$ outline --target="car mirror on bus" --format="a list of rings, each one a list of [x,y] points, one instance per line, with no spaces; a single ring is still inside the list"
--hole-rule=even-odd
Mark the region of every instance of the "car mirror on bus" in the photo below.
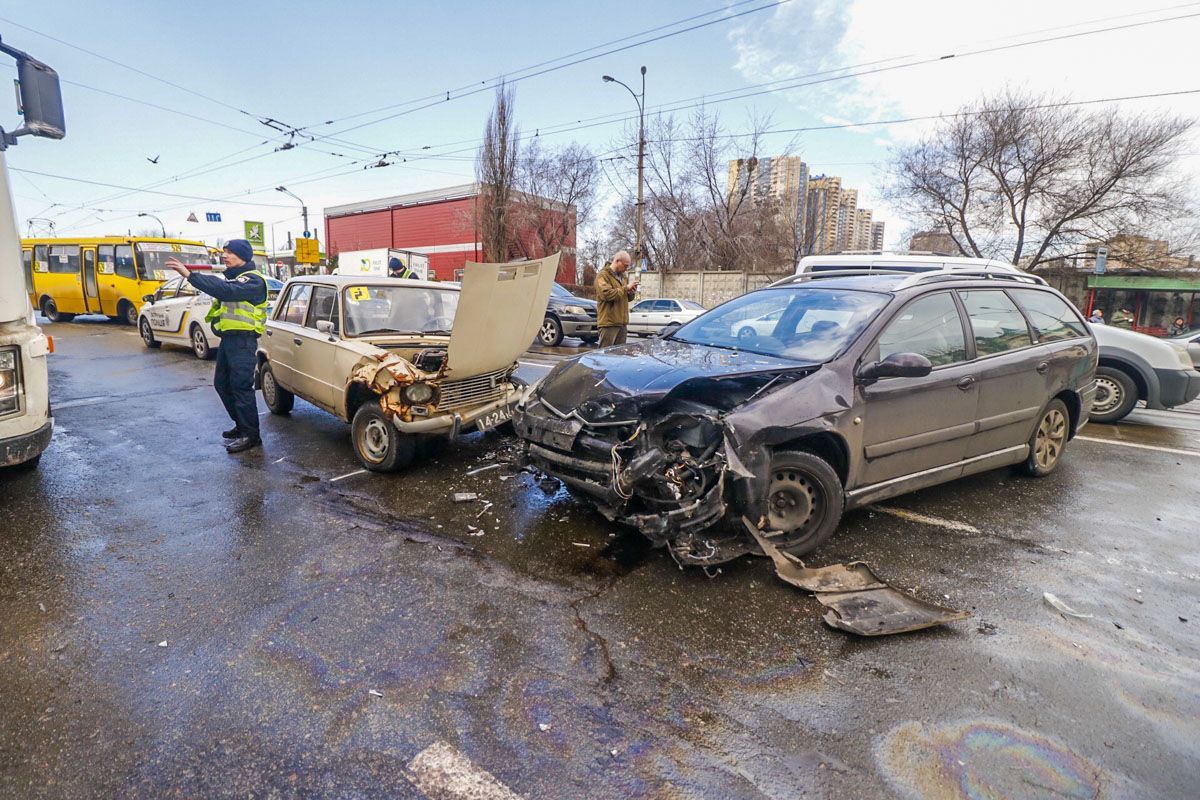
[[[860,380],[873,380],[881,378],[898,377],[924,377],[932,371],[932,364],[929,359],[922,355],[915,353],[893,353],[881,360],[866,364],[858,371],[857,376]]]

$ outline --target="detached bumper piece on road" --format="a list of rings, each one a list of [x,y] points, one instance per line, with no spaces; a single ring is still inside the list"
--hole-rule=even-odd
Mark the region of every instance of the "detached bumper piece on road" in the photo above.
[[[778,577],[785,582],[814,594],[820,603],[829,609],[823,616],[823,621],[831,627],[863,636],[877,636],[915,631],[967,618],[970,612],[953,610],[920,600],[900,592],[878,579],[864,562],[816,568],[806,567],[803,562],[779,550],[747,520],[743,519],[745,527],[772,560]]]

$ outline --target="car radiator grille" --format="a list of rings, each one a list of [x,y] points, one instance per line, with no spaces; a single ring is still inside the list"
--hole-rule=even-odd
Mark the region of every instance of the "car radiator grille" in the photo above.
[[[457,381],[449,381],[441,384],[439,409],[450,410],[487,403],[501,398],[504,394],[506,384],[505,375],[506,370],[500,370]]]

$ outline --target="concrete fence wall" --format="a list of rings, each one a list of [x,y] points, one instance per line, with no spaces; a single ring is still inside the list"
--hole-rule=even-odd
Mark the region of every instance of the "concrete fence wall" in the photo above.
[[[657,272],[642,272],[639,295],[642,299],[665,298],[693,300],[706,308],[712,308],[738,296],[765,286],[784,277],[788,274],[747,273],[735,271],[696,271],[692,272],[669,272],[665,275]]]

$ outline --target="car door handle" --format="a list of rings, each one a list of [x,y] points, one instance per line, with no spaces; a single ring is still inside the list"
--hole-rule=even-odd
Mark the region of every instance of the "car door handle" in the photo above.
[[[1040,363],[1036,366],[1036,370],[1039,374],[1043,374],[1047,372],[1049,368],[1049,363],[1044,361]]]
[[[976,384],[977,380],[974,376],[967,376],[958,381],[957,386],[961,391],[968,391]]]
[[[302,339],[298,338],[294,338],[293,343],[298,346],[301,346],[303,343]]]

